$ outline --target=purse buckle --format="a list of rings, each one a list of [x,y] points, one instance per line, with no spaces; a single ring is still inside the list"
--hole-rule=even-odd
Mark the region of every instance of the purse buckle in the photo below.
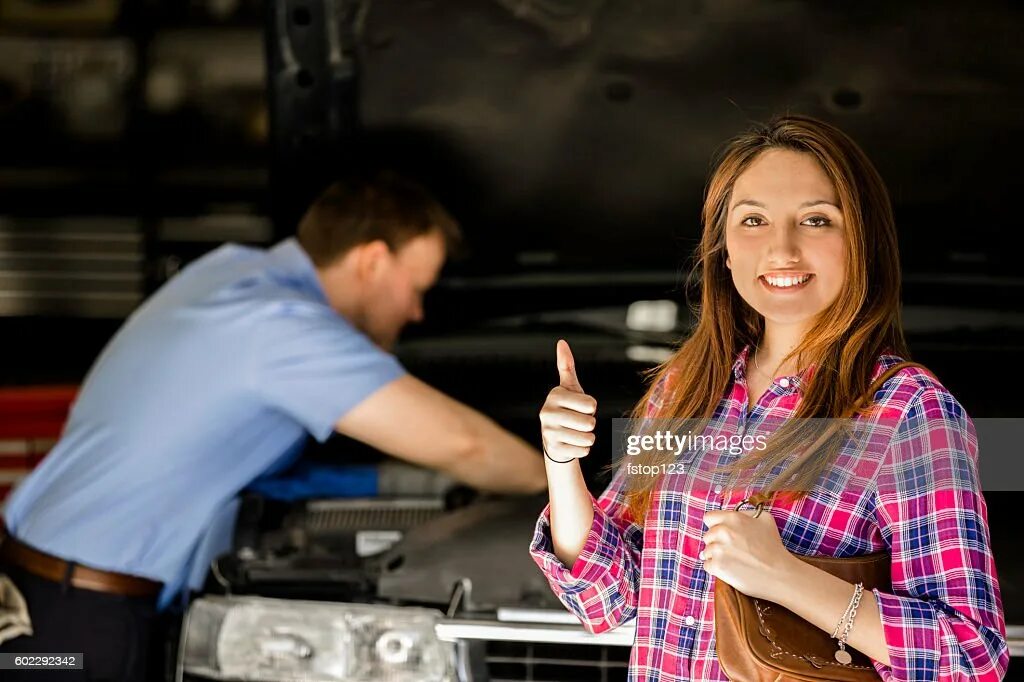
[[[742,506],[745,504],[750,504],[755,508],[755,512],[752,518],[758,518],[763,511],[766,503],[757,495],[754,496],[748,497],[742,500],[735,506],[734,511],[740,511]]]

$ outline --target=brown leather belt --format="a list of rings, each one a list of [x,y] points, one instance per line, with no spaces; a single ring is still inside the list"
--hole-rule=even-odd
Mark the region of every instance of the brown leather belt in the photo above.
[[[66,579],[69,584],[77,588],[133,597],[155,597],[162,589],[162,583],[131,575],[95,569],[72,563],[32,548],[13,537],[8,533],[4,524],[0,521],[0,560],[24,570],[29,573],[54,582],[63,583]]]

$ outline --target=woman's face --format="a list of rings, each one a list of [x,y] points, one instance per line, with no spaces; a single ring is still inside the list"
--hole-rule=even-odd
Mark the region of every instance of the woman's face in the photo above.
[[[809,154],[787,150],[770,150],[760,154],[737,179],[731,195],[726,228],[727,265],[730,269],[735,287],[742,298],[768,321],[781,325],[801,325],[805,328],[839,296],[846,275],[843,215],[832,183],[814,157]]]

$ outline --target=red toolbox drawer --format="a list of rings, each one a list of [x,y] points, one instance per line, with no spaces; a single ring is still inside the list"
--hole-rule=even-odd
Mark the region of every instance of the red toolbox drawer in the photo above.
[[[5,499],[15,484],[23,478],[49,451],[59,437],[78,389],[78,386],[31,386],[0,388],[0,501]]]

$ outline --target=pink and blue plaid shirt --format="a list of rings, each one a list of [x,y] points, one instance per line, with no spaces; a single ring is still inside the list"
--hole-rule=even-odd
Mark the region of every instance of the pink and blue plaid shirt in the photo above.
[[[958,401],[931,375],[912,366],[897,373],[876,393],[875,400],[896,424],[867,485],[846,487],[840,495],[814,490],[806,499],[769,507],[787,549],[797,554],[848,557],[886,550],[892,554],[892,592],[873,590],[880,610],[891,666],[871,660],[882,680],[995,681],[1004,677],[1009,661],[1003,609],[977,468],[977,440],[973,424]],[[717,661],[714,634],[714,577],[705,571],[697,555],[703,546],[703,513],[710,509],[731,509],[752,490],[723,490],[719,485],[684,491],[665,485],[655,491],[644,528],[630,521],[624,503],[625,469],[621,466],[607,489],[594,503],[594,520],[581,553],[569,571],[552,552],[548,507],[539,518],[530,550],[557,597],[593,633],[605,632],[635,618],[637,631],[629,665],[629,681],[728,680]],[[744,371],[750,346],[746,346],[733,366],[734,379],[714,415],[733,433],[753,432],[757,424],[792,415],[807,375],[778,377],[750,411]],[[872,380],[902,358],[883,354],[876,366]],[[662,404],[661,385],[648,406],[647,417],[656,417]],[[941,473],[944,483],[934,486],[925,471]]]

